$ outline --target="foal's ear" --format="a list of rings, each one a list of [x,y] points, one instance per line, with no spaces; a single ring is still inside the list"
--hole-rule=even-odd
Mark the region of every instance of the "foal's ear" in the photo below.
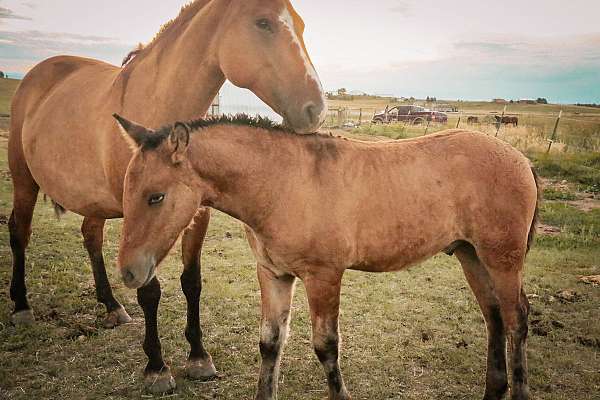
[[[151,131],[144,127],[134,122],[128,120],[115,113],[113,116],[118,122],[119,127],[123,136],[129,144],[132,149],[134,150],[140,147],[142,147],[146,139],[151,133]]]
[[[174,164],[180,163],[184,160],[187,149],[189,145],[190,137],[190,128],[186,124],[181,122],[177,122],[173,127],[169,136],[169,145],[172,152],[172,160]]]

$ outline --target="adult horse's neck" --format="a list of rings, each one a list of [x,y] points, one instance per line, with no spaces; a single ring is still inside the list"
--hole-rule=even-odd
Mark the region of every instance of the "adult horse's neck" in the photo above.
[[[182,11],[180,15],[149,45],[123,69],[115,83],[116,95],[120,97],[122,113],[149,125],[158,126],[176,120],[196,118],[204,115],[226,79],[219,66],[216,35],[218,34],[218,24],[229,2],[221,0],[197,0]]]

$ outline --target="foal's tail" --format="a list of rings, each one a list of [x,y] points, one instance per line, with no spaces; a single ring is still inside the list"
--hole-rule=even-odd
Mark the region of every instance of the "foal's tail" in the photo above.
[[[536,186],[537,192],[537,196],[536,203],[533,220],[529,231],[527,243],[527,251],[528,253],[534,240],[537,225],[539,218],[539,206],[541,201],[542,193],[540,180],[534,168],[531,166],[531,171],[533,175]]]

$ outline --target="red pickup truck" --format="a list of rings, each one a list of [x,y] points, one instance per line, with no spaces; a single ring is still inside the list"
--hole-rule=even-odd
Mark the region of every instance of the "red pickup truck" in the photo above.
[[[447,114],[436,111],[432,111],[420,106],[410,105],[401,105],[403,106],[386,107],[386,110],[375,114],[372,120],[373,123],[380,123],[380,124],[396,122],[407,122],[411,124],[421,124],[428,121],[432,122],[447,123],[448,119]]]

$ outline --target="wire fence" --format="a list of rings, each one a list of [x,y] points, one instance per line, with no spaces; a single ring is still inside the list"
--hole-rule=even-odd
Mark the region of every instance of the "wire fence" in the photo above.
[[[423,135],[450,128],[465,128],[479,130],[498,137],[505,136],[521,143],[536,143],[536,147],[544,147],[547,152],[553,149],[563,151],[600,151],[600,114],[584,114],[573,116],[563,116],[562,112],[556,114],[542,113],[511,112],[506,110],[502,113],[477,111],[469,112],[448,113],[448,121],[444,123],[433,122],[422,119],[391,123],[386,127],[373,128],[374,123],[373,118],[378,111],[373,108],[350,108],[338,107],[329,110],[325,121],[324,128],[336,128],[357,129],[363,133],[373,133],[384,132],[384,136],[393,133],[398,138]]]
[[[521,147],[535,145],[539,150],[552,151],[600,151],[600,114],[565,115],[561,112],[554,115],[548,113],[532,112],[512,112],[508,106],[503,112],[489,112],[477,110],[448,113],[448,121],[444,123],[434,122],[423,119],[400,122],[393,122],[386,127],[373,128],[373,117],[381,110],[371,107],[333,107],[328,110],[323,128],[328,129],[336,128],[355,129],[360,133],[376,134],[383,131],[385,135],[399,138],[423,135],[450,128],[465,128],[479,130],[498,137],[502,137]],[[238,88],[226,81],[209,111],[210,115],[245,113],[251,115],[262,115],[281,123],[282,118],[250,91]]]

